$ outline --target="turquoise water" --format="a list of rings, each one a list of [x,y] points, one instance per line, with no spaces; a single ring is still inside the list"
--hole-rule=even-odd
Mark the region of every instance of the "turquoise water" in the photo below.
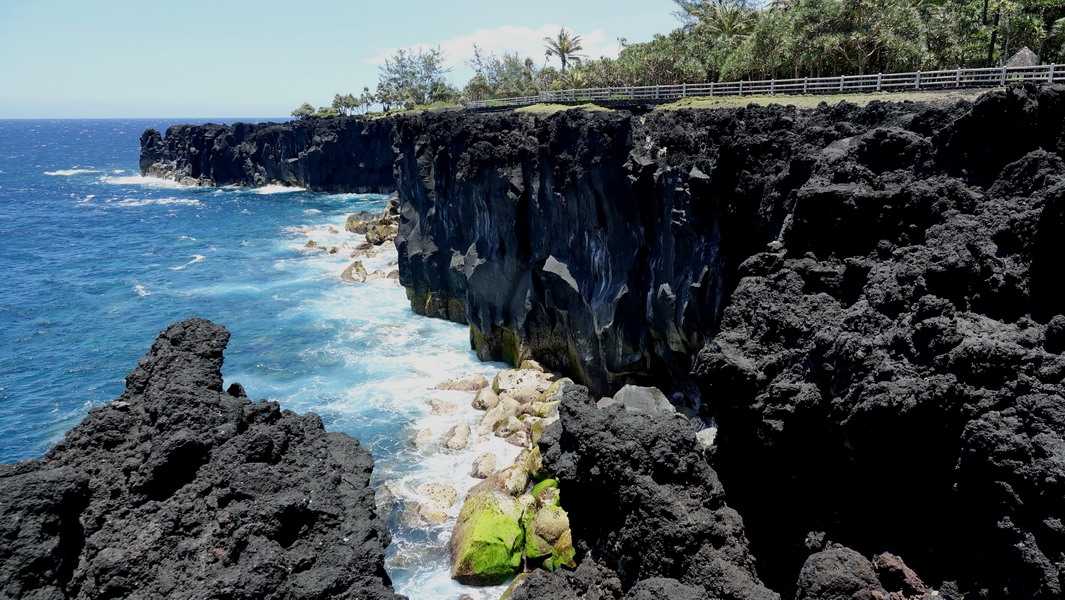
[[[375,455],[375,485],[386,484],[404,498],[417,499],[419,484],[444,482],[462,492],[476,481],[465,475],[472,457],[488,448],[505,455],[516,450],[491,439],[458,454],[414,448],[409,441],[415,430],[430,429],[437,438],[456,422],[477,420],[467,394],[430,392],[429,387],[446,378],[478,372],[490,375],[502,365],[480,363],[470,350],[466,327],[412,314],[402,288],[389,278],[357,285],[339,279],[361,237],[342,231],[347,213],[384,207],[385,196],[361,194],[325,195],[290,189],[191,188],[138,176],[138,137],[145,127],[162,128],[182,120],[100,120],[0,121],[0,307],[0,463],[40,456],[91,409],[121,394],[125,378],[163,327],[192,315],[223,323],[232,333],[223,370],[225,383],[242,382],[251,397],[277,400],[287,409],[318,412],[329,429],[353,434]],[[395,539],[387,558],[397,591],[416,599],[452,599],[465,592],[479,598],[497,598],[501,589],[469,589],[449,581],[444,553],[449,526],[407,526],[398,514],[389,516]],[[431,396],[454,402],[460,409],[453,415],[433,416],[424,404]],[[366,262],[369,271],[394,269],[394,250]],[[303,247],[310,240],[343,247],[337,254],[310,251]]]

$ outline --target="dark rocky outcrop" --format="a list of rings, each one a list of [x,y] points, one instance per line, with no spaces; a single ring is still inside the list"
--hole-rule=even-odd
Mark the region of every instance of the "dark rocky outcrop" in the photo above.
[[[901,557],[929,585],[956,580],[968,598],[1061,598],[1065,570],[1065,392],[1057,326],[1065,306],[1051,281],[1060,262],[1065,195],[1065,89],[1017,87],[985,97],[936,128],[930,115],[915,115],[903,133],[864,132],[811,165],[811,176],[798,192],[777,246],[744,261],[717,334],[694,362],[704,398],[721,424],[715,464],[735,506],[743,513],[754,552],[776,586],[784,587],[805,555],[804,534],[816,530],[868,557],[886,550]],[[871,143],[877,152],[858,151]]]
[[[1065,166],[1065,88],[1024,84],[953,106],[875,103],[862,107],[845,104],[805,112],[783,107],[645,114],[565,112],[546,117],[515,114],[425,114],[396,119],[397,183],[401,199],[400,273],[416,311],[471,324],[471,341],[482,357],[519,361],[529,356],[588,385],[599,396],[629,382],[650,382],[700,398],[701,412],[721,424],[713,463],[743,520],[762,578],[789,597],[809,554],[806,533],[818,530],[867,558],[888,551],[901,557],[933,588],[959,589],[970,598],[1060,598],[1065,577],[1065,498],[1063,310],[1054,280],[1065,259]],[[634,577],[623,562],[641,556],[635,543],[624,551],[627,522],[618,521],[583,539],[628,586],[655,571]],[[652,561],[684,561],[693,548],[683,543],[652,554]],[[576,524],[605,516],[573,505],[563,499]],[[576,480],[604,470],[591,461],[570,475]]]
[[[373,512],[373,493],[368,484],[373,460],[353,437],[324,431],[319,417],[280,410],[275,402],[251,402],[237,383],[223,392],[220,370],[228,331],[203,319],[190,319],[168,327],[129,376],[125,393],[106,406],[92,410],[44,459],[0,466],[0,596],[7,598],[196,598],[237,599],[356,598],[397,600],[383,567],[383,550],[391,536]]]
[[[659,386],[686,411],[720,425],[713,449],[701,452],[666,419],[599,409],[578,398],[543,438],[545,460],[562,480],[582,565],[575,571],[530,574],[514,597],[621,597],[661,593],[716,597],[779,592],[785,597],[891,596],[1034,600],[1060,598],[1065,590],[1065,310],[1057,286],[1065,249],[1065,87],[1024,84],[952,106],[875,102],[863,107],[843,103],[807,111],[781,107],[643,113],[567,111],[548,116],[514,113],[427,112],[391,118],[395,184],[400,197],[399,273],[416,312],[467,323],[479,355],[518,363],[527,357],[587,385],[598,398],[628,383]],[[59,477],[48,501],[61,504],[78,481]],[[589,506],[606,489],[606,510]],[[47,567],[65,573],[61,559]]]
[[[713,469],[706,463],[689,420],[671,411],[652,413],[628,410],[618,403],[600,409],[582,386],[566,386],[559,408],[560,420],[545,431],[539,441],[544,467],[558,477],[563,505],[570,514],[575,547],[617,577],[630,599],[655,597],[651,590],[673,589],[679,598],[714,598],[722,600],[775,600],[780,597],[760,584],[743,530],[743,519],[725,503],[724,492]],[[556,576],[570,585],[572,578],[565,574]]]
[[[192,185],[222,186],[226,185],[259,186],[274,184],[303,187],[315,191],[334,192],[385,193],[393,191],[391,125],[390,120],[353,117],[311,118],[281,123],[218,125],[180,125],[169,127],[164,138],[151,128],[141,135],[140,167],[142,175],[161,177]]]

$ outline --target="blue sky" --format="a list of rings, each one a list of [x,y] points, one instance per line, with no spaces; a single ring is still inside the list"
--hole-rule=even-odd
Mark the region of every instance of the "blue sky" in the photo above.
[[[397,48],[441,45],[454,68],[450,76],[460,87],[471,75],[464,63],[475,42],[492,52],[517,51],[543,62],[542,38],[564,26],[584,39],[585,53],[594,57],[617,54],[617,37],[639,42],[677,27],[673,0],[600,0],[584,2],[557,0],[432,1],[414,0],[341,1],[337,0],[172,0],[0,0],[0,118],[109,117],[281,117],[303,102],[328,106],[336,92],[359,92],[364,85],[375,87],[380,63]]]

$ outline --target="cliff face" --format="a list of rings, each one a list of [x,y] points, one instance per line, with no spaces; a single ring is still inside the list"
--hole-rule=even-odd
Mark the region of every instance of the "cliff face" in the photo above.
[[[920,597],[920,574],[944,598],[1059,599],[1065,587],[1065,368],[1065,310],[1055,285],[1065,258],[1065,87],[1025,85],[949,107],[878,103],[803,111],[779,107],[649,113],[568,111],[549,116],[432,112],[390,120],[395,186],[400,195],[399,270],[415,312],[471,324],[471,341],[482,358],[531,359],[576,378],[597,397],[627,382],[659,385],[720,426],[711,465],[728,495],[727,507],[710,471],[669,473],[690,454],[672,425],[634,425],[573,406],[545,434],[545,458],[582,497],[562,501],[586,522],[573,528],[589,557],[577,572],[530,576],[528,588],[561,597],[653,597],[681,585],[691,597],[756,597],[771,589],[797,598]],[[727,529],[731,509],[743,517],[744,528]],[[150,165],[157,139],[146,134],[144,149]],[[612,498],[607,509],[595,504],[596,495]],[[642,540],[662,550],[642,555]],[[636,438],[656,447],[642,454]],[[174,136],[191,141],[205,130]],[[687,513],[713,516],[685,522]],[[663,524],[644,527],[647,514]]]
[[[669,387],[701,398],[701,411],[721,425],[714,465],[743,521],[763,580],[774,589],[789,593],[803,564],[807,591],[859,558],[886,551],[898,553],[929,581],[985,598],[1059,598],[1065,585],[1065,489],[1064,314],[1057,287],[1065,228],[1065,88],[1017,86],[970,103],[940,108],[910,104],[843,105],[806,112],[779,107],[646,114],[565,112],[546,117],[517,114],[425,114],[397,119],[394,134],[402,218],[399,237],[401,276],[417,312],[470,323],[473,344],[483,358],[534,359],[577,378],[601,395],[630,380]]]
[[[192,185],[222,186],[226,185],[259,186],[275,184],[296,186],[326,192],[388,193],[393,190],[390,121],[347,117],[323,119],[312,118],[283,123],[216,125],[179,125],[168,128],[165,137],[150,128],[142,134],[140,164],[142,175],[161,177]]]
[[[7,598],[73,599],[78,598],[355,598],[399,600],[384,569],[384,549],[391,536],[374,512],[373,490],[368,486],[373,460],[353,437],[325,431],[317,414],[297,415],[270,402],[251,402],[237,383],[223,392],[220,368],[228,331],[200,318],[170,325],[127,379],[126,393],[106,406],[92,410],[44,459],[0,466],[0,596]]]
[[[1065,413],[1064,304],[1054,280],[1060,278],[1065,228],[1065,88],[1016,88],[982,97],[971,109],[954,111],[940,127],[923,127],[918,115],[906,127],[868,129],[825,150],[796,196],[778,247],[745,260],[718,333],[695,360],[695,373],[721,425],[718,469],[735,505],[744,515],[756,555],[772,569],[802,561],[804,533],[814,530],[868,554],[890,548],[929,580],[956,579],[977,598],[1060,598],[1065,582]]]
[[[625,382],[650,383],[691,393],[691,358],[712,337],[742,261],[779,239],[780,231],[823,154],[846,153],[857,135],[904,121],[926,134],[945,116],[938,110],[877,103],[869,108],[841,107],[802,113],[779,106],[733,110],[665,112],[636,116],[626,112],[565,112],[546,117],[517,114],[425,114],[396,120],[396,177],[404,212],[398,240],[401,277],[416,312],[470,323],[473,344],[482,358],[516,360],[531,356],[580,380],[598,394],[608,394]]]
[[[796,114],[784,108],[750,112],[654,113],[640,119],[626,112],[563,112],[546,118],[512,113],[488,115],[431,114],[399,119],[395,126],[397,179],[403,214],[398,240],[402,282],[407,288],[416,312],[470,323],[473,345],[482,358],[514,361],[533,356],[552,368],[570,374],[601,395],[629,381],[685,389],[692,355],[705,344],[717,321],[736,265],[775,236],[784,213],[780,209],[788,191],[805,179],[805,165],[788,166],[800,149],[793,142]]]

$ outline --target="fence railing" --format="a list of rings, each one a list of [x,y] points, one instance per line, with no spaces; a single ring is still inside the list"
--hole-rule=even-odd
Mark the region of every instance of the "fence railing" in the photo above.
[[[1035,66],[976,68],[913,72],[765,80],[625,87],[583,88],[541,92],[533,96],[467,102],[467,108],[482,108],[496,106],[517,106],[548,102],[569,102],[607,100],[666,100],[694,96],[822,94],[941,89],[986,86],[1001,86],[1017,81],[1065,82],[1065,66],[1049,65]]]

